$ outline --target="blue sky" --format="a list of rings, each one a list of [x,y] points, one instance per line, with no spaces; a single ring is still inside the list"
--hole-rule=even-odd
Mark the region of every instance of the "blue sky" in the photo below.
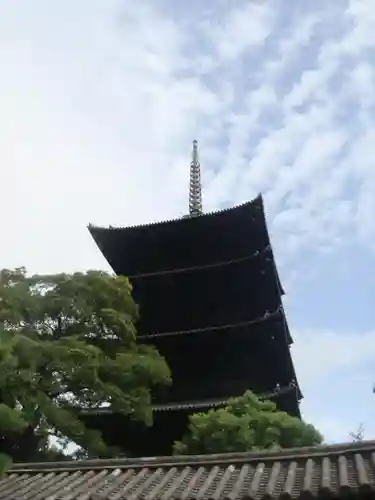
[[[181,216],[187,211],[189,158],[192,138],[199,139],[204,187],[204,205],[207,212],[247,201],[260,191],[264,194],[269,227],[280,273],[287,294],[285,304],[294,341],[293,352],[296,368],[305,397],[302,406],[303,415],[320,429],[328,442],[344,440],[363,422],[366,438],[375,438],[373,381],[375,377],[374,275],[375,225],[372,221],[375,210],[375,13],[372,0],[296,0],[244,1],[90,0],[55,2],[48,0],[2,0],[0,7],[0,167],[2,230],[0,267],[26,266],[32,272],[68,271],[108,267],[87,232],[86,224],[127,225]]]

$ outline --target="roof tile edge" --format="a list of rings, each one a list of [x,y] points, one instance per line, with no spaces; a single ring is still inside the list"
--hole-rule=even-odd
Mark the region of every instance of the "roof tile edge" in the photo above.
[[[187,466],[197,464],[201,465],[208,464],[228,464],[256,462],[260,460],[271,461],[308,459],[314,457],[323,457],[335,455],[341,455],[349,453],[359,453],[367,451],[375,451],[375,441],[364,441],[362,442],[354,442],[298,448],[285,449],[278,452],[271,451],[233,453],[206,455],[176,456],[160,457],[128,458],[100,459],[92,460],[72,461],[23,463],[15,464],[10,468],[9,473],[19,472],[65,470],[90,469],[127,468],[143,468],[146,466],[161,466],[165,467],[172,466]]]
[[[90,230],[111,230],[115,231],[118,230],[131,229],[151,227],[166,224],[175,223],[179,222],[183,220],[188,220],[192,218],[190,217],[183,216],[181,217],[167,220],[157,221],[126,226],[110,226],[106,227],[104,226],[100,226],[90,223],[86,227]],[[204,213],[198,217],[200,219],[206,217],[222,214],[251,204],[257,201],[261,201],[263,208],[263,197],[261,193],[260,193],[251,200],[237,205],[219,210]]]

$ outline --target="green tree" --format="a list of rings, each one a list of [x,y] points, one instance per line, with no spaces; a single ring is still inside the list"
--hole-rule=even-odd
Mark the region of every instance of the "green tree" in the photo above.
[[[11,457],[3,453],[0,453],[0,480],[3,476],[5,472],[6,473],[12,463]]]
[[[364,439],[364,435],[365,431],[363,423],[361,423],[358,428],[355,432],[350,432],[350,438],[351,438],[353,442],[362,442]]]
[[[196,413],[190,417],[189,432],[179,441],[174,444],[174,454],[198,454],[236,452],[243,452],[253,450],[275,449],[316,445],[322,443],[322,437],[314,427],[283,412],[278,411],[275,404],[270,401],[262,401],[248,390],[242,397],[232,399],[225,408],[217,409],[212,409],[205,413]]]
[[[80,417],[80,408],[96,408],[108,403],[116,411],[149,425],[152,423],[151,392],[154,385],[170,383],[170,371],[165,361],[154,348],[137,344],[135,324],[139,312],[132,298],[132,290],[128,279],[97,271],[84,273],[28,276],[24,268],[0,271],[0,450],[16,461],[37,460],[49,456],[59,456],[59,451],[50,447],[51,435],[61,440],[69,439],[93,456],[108,456],[116,451],[106,446],[99,432],[87,429]]]

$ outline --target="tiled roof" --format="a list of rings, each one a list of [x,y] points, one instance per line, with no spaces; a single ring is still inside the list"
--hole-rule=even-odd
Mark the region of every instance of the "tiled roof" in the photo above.
[[[14,465],[5,478],[0,481],[0,500],[98,500],[102,499],[117,500],[123,499],[132,500],[268,500],[347,498],[375,498],[375,441],[368,442],[287,450],[277,453],[266,452],[182,457],[173,457],[134,459],[119,459],[71,462],[30,463]]]
[[[90,223],[88,225],[88,230],[98,230],[105,231],[109,229],[114,231],[143,228],[149,228],[147,227],[166,225],[173,223],[177,223],[183,220],[196,220],[196,218],[192,218],[188,216],[183,216],[178,218],[160,221],[156,221],[123,227],[115,227],[113,226],[103,227]],[[237,205],[233,207],[224,208],[219,210],[208,212],[203,213],[200,218],[209,218],[215,216],[219,216],[224,214],[233,212],[240,208],[245,207],[259,207],[263,209],[263,198],[260,192],[256,197],[251,200]]]

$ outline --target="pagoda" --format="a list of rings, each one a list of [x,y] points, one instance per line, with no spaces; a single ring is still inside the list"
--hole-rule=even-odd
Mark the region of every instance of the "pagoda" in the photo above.
[[[201,176],[197,142],[194,140],[190,172],[189,215],[175,220],[123,228],[89,226],[89,230],[97,245],[116,274],[129,277],[133,287],[133,296],[140,309],[140,319],[137,326],[139,342],[154,345],[165,358],[171,369],[173,384],[154,394],[153,426],[147,429],[139,423],[129,421],[108,409],[101,409],[85,417],[87,426],[100,429],[108,443],[123,447],[130,456],[149,456],[171,455],[173,441],[180,439],[187,429],[189,414],[225,405],[229,398],[241,395],[249,389],[261,397],[274,400],[278,408],[300,418],[299,403],[302,396],[298,385],[290,351],[292,341],[282,303],[283,290],[278,274],[268,232],[262,196],[236,207],[206,214],[202,210]]]

